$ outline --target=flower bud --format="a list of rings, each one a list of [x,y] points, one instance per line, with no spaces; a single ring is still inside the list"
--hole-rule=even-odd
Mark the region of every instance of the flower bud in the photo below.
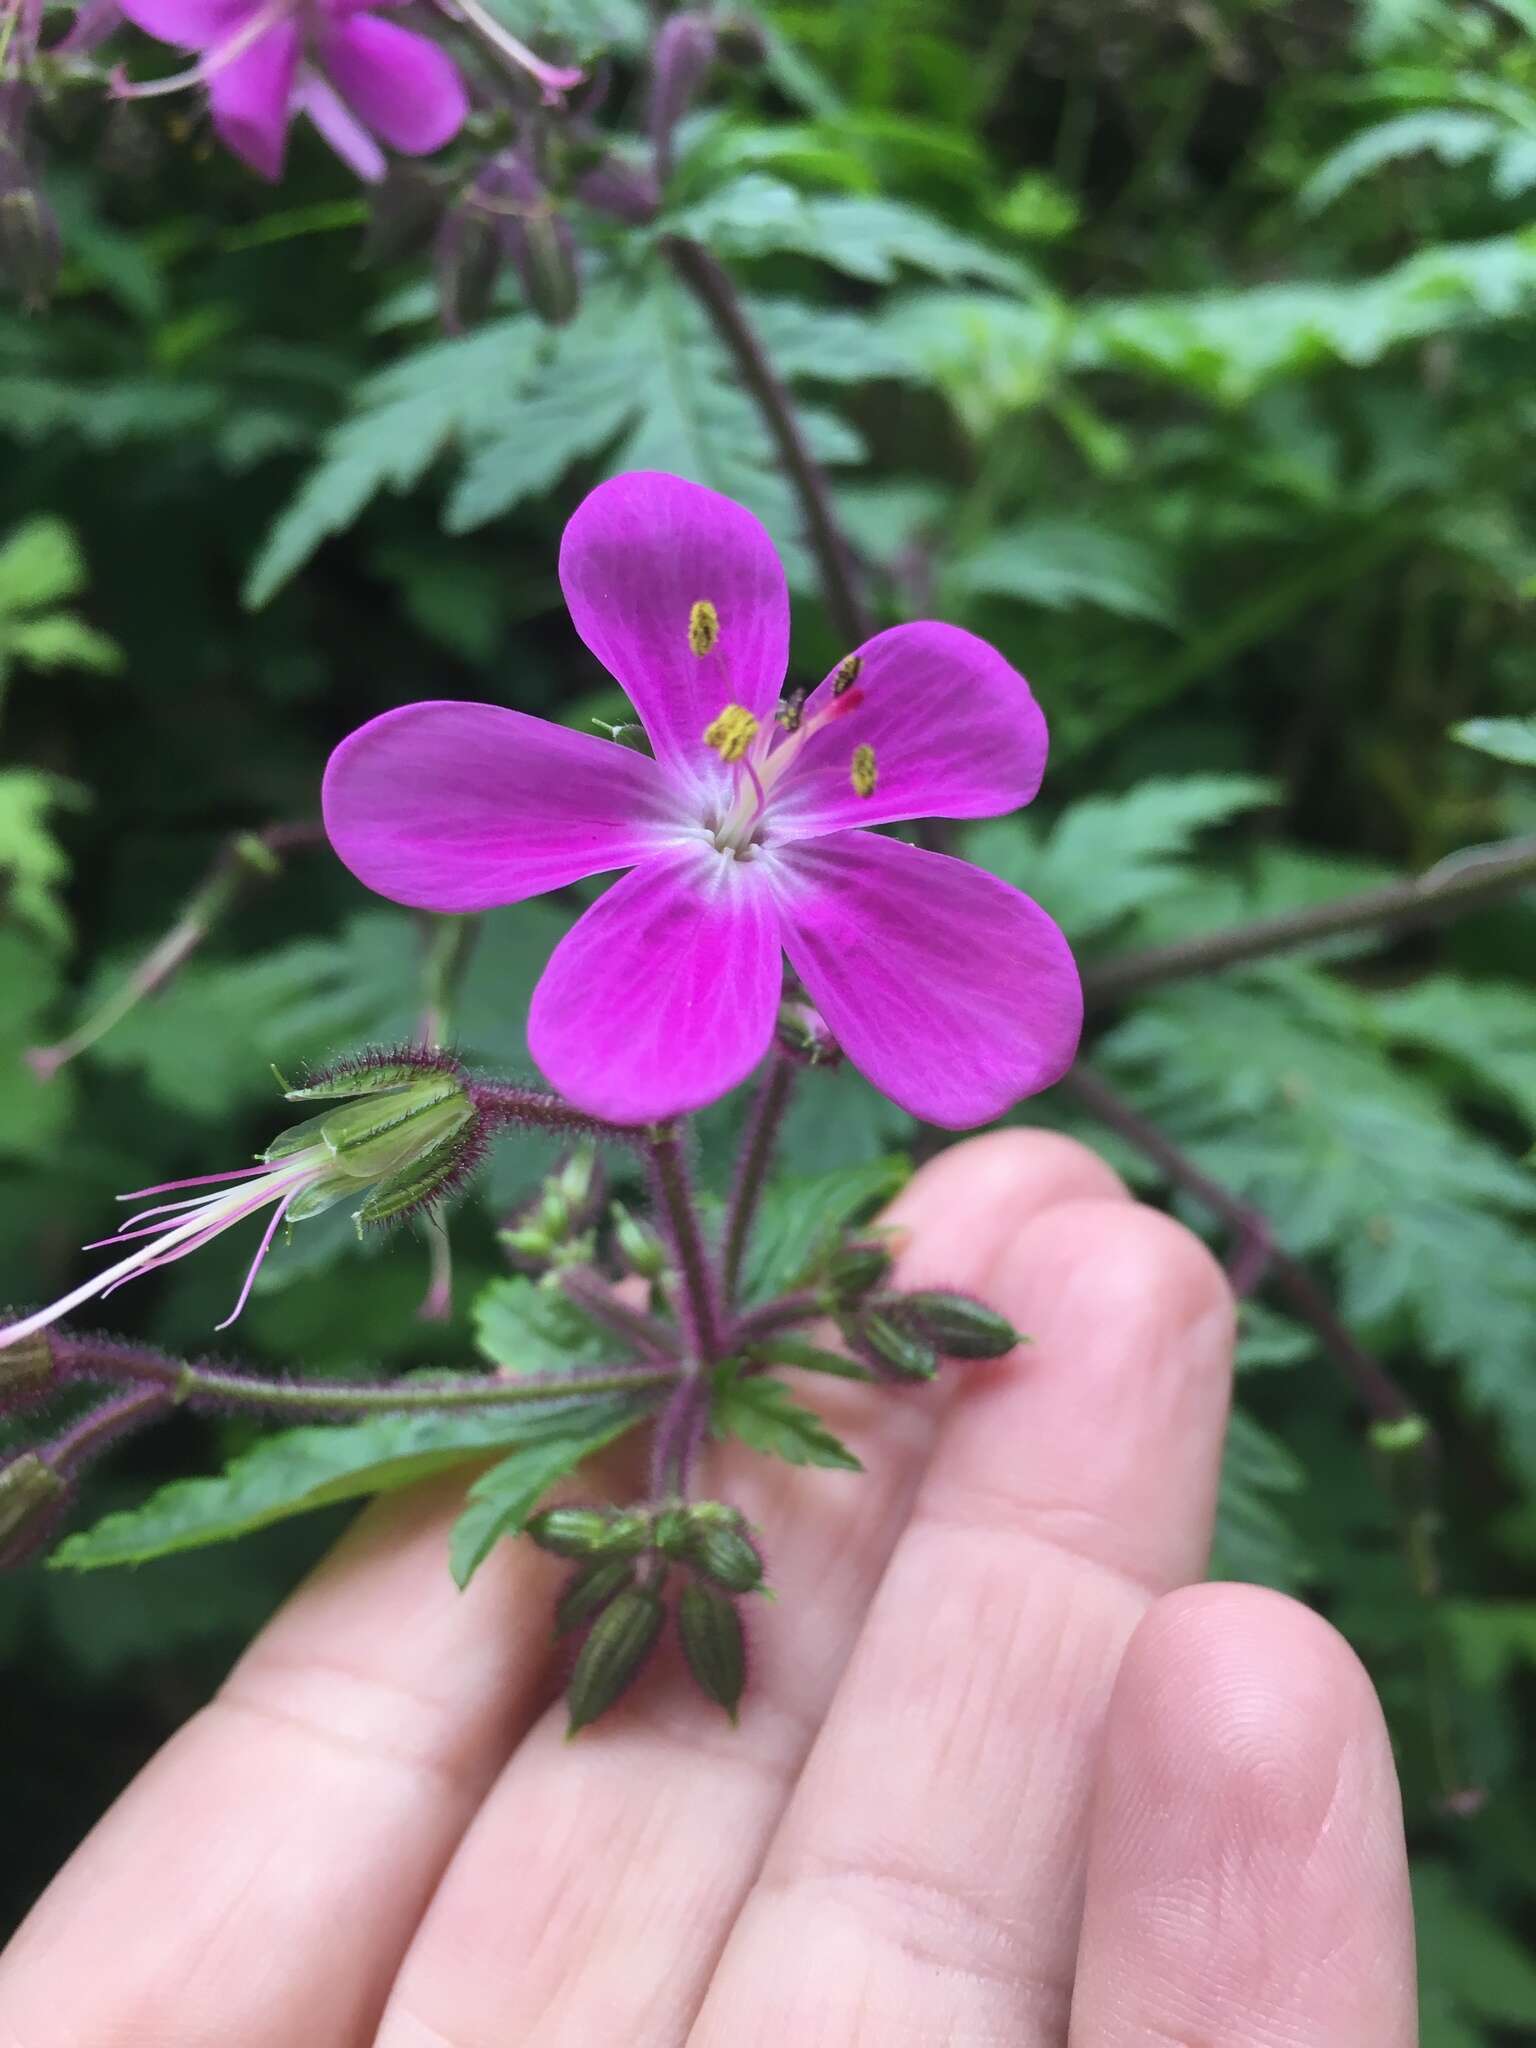
[[[742,1625],[734,1603],[722,1593],[693,1582],[684,1588],[678,1607],[678,1632],[688,1665],[700,1689],[735,1720],[745,1681],[745,1648]]]
[[[966,1295],[942,1290],[925,1290],[892,1298],[878,1305],[915,1337],[932,1346],[940,1354],[957,1359],[984,1360],[1003,1356],[1022,1340],[1008,1319]]]
[[[747,1534],[738,1515],[735,1526],[723,1523],[700,1525],[695,1516],[685,1555],[688,1561],[706,1576],[731,1592],[744,1593],[761,1590],[764,1582],[764,1560]]]
[[[623,1558],[594,1558],[581,1567],[569,1578],[555,1609],[555,1627],[557,1635],[564,1635],[587,1624],[634,1580],[634,1565]]]
[[[926,1381],[936,1377],[939,1358],[932,1345],[884,1313],[868,1310],[842,1327],[849,1342],[885,1375],[907,1381]]]
[[[0,1413],[34,1406],[45,1399],[58,1382],[59,1374],[52,1340],[48,1330],[39,1330],[0,1352]]]
[[[501,240],[496,224],[464,204],[445,212],[433,241],[433,266],[437,282],[441,321],[448,335],[458,337],[485,318],[491,307],[502,260]]]
[[[892,1262],[889,1250],[881,1243],[865,1241],[844,1244],[834,1254],[828,1266],[828,1285],[836,1303],[843,1308],[853,1308],[888,1278]]]
[[[742,70],[754,68],[766,62],[769,50],[768,41],[761,24],[747,13],[716,16],[715,21],[719,54],[722,61]]]
[[[656,1231],[636,1217],[621,1203],[616,1201],[611,1206],[617,1248],[634,1275],[653,1282],[662,1279],[669,1269],[670,1258],[666,1244]]]
[[[381,1222],[427,1204],[461,1181],[480,1155],[479,1118],[461,1068],[445,1055],[406,1059],[387,1058],[342,1067],[286,1094],[293,1102],[349,1097],[279,1136],[262,1156],[270,1165],[302,1152],[316,1152],[321,1162],[313,1181],[287,1210],[290,1221],[299,1222],[350,1196],[362,1196],[356,1215],[360,1226]]]
[[[806,999],[790,995],[781,1003],[777,1024],[777,1043],[799,1064],[811,1067],[829,1067],[838,1064],[842,1058],[841,1049],[821,1013]]]
[[[567,1690],[569,1715],[568,1734],[573,1735],[604,1713],[632,1683],[655,1644],[665,1617],[664,1603],[656,1591],[635,1586],[619,1593],[597,1616],[577,1658]]]
[[[699,88],[716,60],[716,33],[711,21],[702,14],[687,12],[671,15],[662,25],[654,45],[649,121],[657,178],[664,185],[671,171],[674,130],[688,111]]]
[[[585,206],[629,225],[647,225],[659,211],[660,197],[655,177],[649,170],[628,164],[610,155],[582,173],[575,183],[575,195]]]
[[[23,1451],[0,1466],[0,1566],[22,1562],[53,1522],[53,1514],[69,1490],[66,1479],[34,1451]]]
[[[639,1555],[651,1542],[650,1518],[632,1511],[574,1506],[547,1509],[529,1519],[525,1532],[541,1547],[565,1558],[618,1557]]]

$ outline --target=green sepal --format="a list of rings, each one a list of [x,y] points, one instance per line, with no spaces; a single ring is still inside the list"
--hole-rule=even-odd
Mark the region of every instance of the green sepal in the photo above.
[[[886,1314],[868,1310],[848,1326],[850,1339],[868,1350],[883,1368],[899,1379],[911,1381],[929,1381],[938,1374],[938,1356],[933,1346]]]
[[[567,1634],[589,1622],[634,1580],[635,1568],[632,1561],[622,1558],[594,1558],[578,1568],[568,1581],[558,1600],[555,1611],[555,1631],[557,1636]]]
[[[619,1593],[597,1617],[578,1656],[567,1690],[568,1736],[572,1736],[609,1709],[633,1681],[656,1642],[664,1621],[666,1609],[657,1591],[636,1586]]]
[[[721,1706],[735,1723],[745,1681],[745,1645],[741,1620],[733,1602],[726,1595],[694,1582],[684,1588],[678,1607],[678,1629],[683,1651],[692,1675],[705,1696]]]

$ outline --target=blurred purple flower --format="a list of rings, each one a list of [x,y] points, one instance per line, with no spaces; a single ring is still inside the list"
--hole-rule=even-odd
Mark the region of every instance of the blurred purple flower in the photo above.
[[[585,1111],[631,1124],[698,1108],[744,1079],[769,1048],[780,1004],[783,953],[852,1063],[912,1114],[954,1129],[985,1121],[1061,1077],[1074,1055],[1083,1011],[1078,973],[1061,932],[1028,897],[972,865],[858,828],[927,815],[970,818],[1009,812],[1036,794],[1048,746],[1044,721],[1024,679],[988,644],[951,625],[915,622],[875,634],[807,697],[778,701],[788,656],[789,604],[783,568],[762,524],[730,499],[670,475],[624,474],[591,493],[565,529],[559,574],[578,634],[635,702],[655,757],[493,705],[432,701],[383,713],[340,744],[326,769],[324,819],[339,856],[368,887],[405,904],[461,914],[512,903],[612,869],[631,868],[557,946],[533,997],[529,1046],[551,1082]]]
[[[430,40],[381,17],[374,7],[400,5],[397,0],[241,0],[121,0],[122,12],[148,35],[200,53],[193,68],[172,78],[136,85],[117,81],[120,96],[142,99],[197,85],[207,89],[215,128],[226,145],[258,174],[274,183],[282,175],[289,126],[297,114],[306,114],[335,152],[366,182],[378,181],[387,168],[381,144],[408,155],[427,155],[456,136],[469,110],[465,86],[450,57]]]

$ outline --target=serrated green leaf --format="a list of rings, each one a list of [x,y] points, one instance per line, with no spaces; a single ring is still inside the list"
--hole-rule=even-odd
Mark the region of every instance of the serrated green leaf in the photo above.
[[[65,778],[33,770],[13,769],[0,772],[0,892],[10,917],[24,924],[57,947],[67,946],[71,927],[59,894],[70,873],[70,861],[49,826],[49,813],[57,807],[81,810],[89,803],[88,792]]]
[[[798,1466],[810,1465],[853,1471],[863,1470],[859,1460],[830,1431],[817,1415],[800,1405],[780,1382],[766,1376],[745,1377],[728,1367],[716,1375],[710,1423],[717,1438],[734,1437],[752,1449]]]
[[[1146,539],[1108,530],[1100,520],[1041,517],[994,533],[980,546],[946,564],[946,577],[960,593],[1008,597],[1059,611],[1086,604],[1115,615],[1173,625],[1178,615],[1178,595],[1167,563]]]
[[[86,582],[85,562],[72,528],[63,520],[49,516],[40,516],[24,522],[0,546],[0,613],[14,615],[57,604],[80,593]]]
[[[870,1163],[839,1168],[823,1175],[776,1180],[765,1191],[747,1255],[744,1286],[748,1300],[766,1299],[804,1284],[847,1227],[869,1218],[898,1192],[912,1172],[909,1160],[899,1156],[889,1156]]]
[[[378,1415],[359,1423],[301,1428],[263,1439],[217,1476],[173,1482],[137,1508],[111,1514],[92,1528],[68,1537],[49,1561],[54,1568],[83,1571],[133,1563],[226,1541],[316,1508],[392,1491],[505,1446],[524,1449],[571,1442],[574,1429],[627,1428],[642,1410],[632,1398],[608,1396],[441,1414]]]
[[[565,1294],[543,1287],[521,1274],[498,1278],[479,1293],[473,1308],[477,1347],[490,1361],[507,1372],[524,1373],[559,1371],[572,1365],[609,1361],[622,1347],[619,1338],[596,1327]]]
[[[1325,159],[1298,194],[1298,204],[1304,212],[1319,212],[1356,184],[1384,166],[1428,153],[1447,165],[1458,166],[1495,151],[1506,136],[1504,125],[1489,115],[1448,108],[1434,108],[1412,112],[1379,123],[1361,132]]]
[[[450,1568],[456,1583],[463,1589],[499,1539],[519,1533],[550,1487],[573,1471],[585,1459],[621,1438],[647,1414],[647,1404],[630,1402],[625,1413],[599,1412],[596,1402],[586,1419],[576,1418],[566,1438],[518,1447],[471,1486],[465,1508],[456,1520],[450,1537]]]
[[[1294,1591],[1311,1575],[1301,1538],[1286,1518],[1282,1502],[1306,1488],[1306,1472],[1288,1448],[1240,1408],[1231,1415],[1224,1457],[1210,1572],[1215,1579],[1238,1579]]]
[[[110,673],[122,669],[123,651],[110,638],[69,614],[61,612],[8,624],[0,633],[0,649],[10,659],[42,671],[73,668]]]
[[[808,194],[762,173],[749,171],[667,221],[669,231],[689,236],[724,256],[748,261],[783,252],[803,255],[868,283],[889,284],[904,266],[946,281],[976,280],[1026,290],[1035,280],[1024,263],[954,229],[927,212],[898,201],[878,197]]]
[[[1086,798],[1070,806],[1045,836],[1028,820],[1017,816],[976,827],[965,838],[968,857],[1040,899],[1077,943],[1113,929],[1127,917],[1186,889],[1191,878],[1187,857],[1201,835],[1274,800],[1275,784],[1263,779],[1231,774],[1149,778],[1124,794]]]
[[[1536,766],[1536,716],[1483,718],[1465,721],[1453,728],[1451,736],[1465,746],[1521,766]]]

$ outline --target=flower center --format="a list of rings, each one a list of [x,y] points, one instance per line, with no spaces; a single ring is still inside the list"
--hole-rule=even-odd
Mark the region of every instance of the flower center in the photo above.
[[[734,795],[723,815],[712,815],[704,820],[716,849],[741,861],[754,858],[775,790],[782,784],[814,734],[855,710],[863,702],[864,690],[856,688],[864,664],[861,655],[846,656],[833,673],[825,700],[813,714],[806,716],[807,691],[794,689],[777,707],[772,722],[765,725],[750,709],[736,702],[727,703],[704,730],[701,741],[734,770]],[[687,632],[689,650],[697,657],[714,651],[723,628],[716,604],[701,598],[690,609]],[[849,768],[850,785],[860,799],[872,796],[879,780],[875,751],[867,742],[854,747]]]

